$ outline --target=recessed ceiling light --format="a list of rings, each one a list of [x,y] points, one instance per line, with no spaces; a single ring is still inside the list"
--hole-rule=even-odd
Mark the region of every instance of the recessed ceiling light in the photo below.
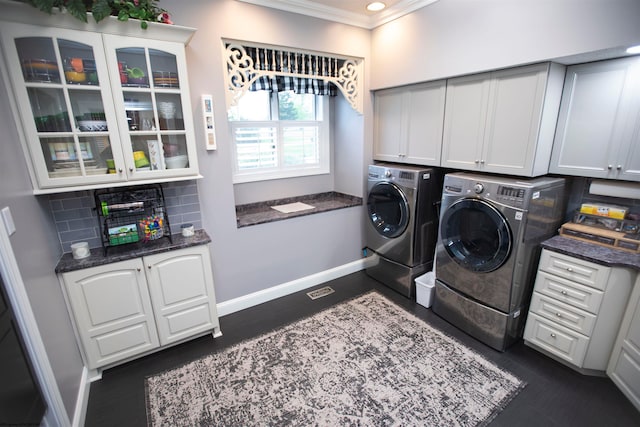
[[[386,6],[384,3],[380,2],[373,2],[367,5],[367,10],[372,11],[379,11],[385,8]]]
[[[640,53],[640,45],[636,45],[638,46],[634,46],[627,48],[626,52],[629,54],[636,54]]]

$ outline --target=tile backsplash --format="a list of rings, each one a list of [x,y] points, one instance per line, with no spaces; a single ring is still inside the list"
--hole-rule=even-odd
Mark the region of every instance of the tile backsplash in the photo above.
[[[56,226],[63,252],[70,252],[70,245],[75,242],[84,241],[88,242],[90,248],[100,248],[102,245],[100,236],[101,231],[96,211],[93,191],[79,191],[75,192],[49,195],[49,204]],[[179,233],[182,224],[192,223],[195,229],[202,229],[202,224],[198,189],[195,181],[183,181],[181,182],[166,183],[162,185],[168,217],[170,222],[171,230],[173,234]]]

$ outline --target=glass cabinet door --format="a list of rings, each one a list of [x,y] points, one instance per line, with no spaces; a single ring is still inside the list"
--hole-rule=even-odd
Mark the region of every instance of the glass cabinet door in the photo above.
[[[49,187],[107,182],[120,179],[116,175],[116,163],[122,170],[122,155],[113,156],[111,147],[114,142],[119,145],[115,116],[100,36],[63,30],[54,30],[17,24],[11,28],[3,28],[3,38],[16,93],[36,175],[41,187]]]
[[[123,144],[123,152],[129,173],[135,179],[142,179],[159,174],[167,176],[177,176],[196,171],[195,146],[188,90],[186,83],[186,70],[183,45],[169,42],[158,42],[151,40],[139,40],[115,36],[105,36],[109,61],[118,65],[118,76],[112,84],[120,88],[121,96],[116,95],[116,105],[121,105],[125,115],[121,121],[121,134],[129,136],[129,144]]]

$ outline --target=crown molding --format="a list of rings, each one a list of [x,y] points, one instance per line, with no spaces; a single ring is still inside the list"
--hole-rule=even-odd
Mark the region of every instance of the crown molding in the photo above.
[[[364,28],[369,30],[399,18],[416,10],[431,4],[439,0],[401,0],[395,4],[373,15],[359,14],[328,6],[309,0],[237,0],[247,3],[315,17],[332,21]]]

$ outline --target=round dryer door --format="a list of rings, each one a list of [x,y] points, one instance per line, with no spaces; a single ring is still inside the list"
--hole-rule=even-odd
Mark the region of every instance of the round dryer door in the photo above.
[[[511,251],[511,232],[506,219],[495,207],[488,202],[478,199],[469,198],[456,201],[444,212],[440,222],[440,230],[441,242],[451,258],[464,268],[476,272],[489,272],[497,269],[507,260]]]
[[[400,236],[407,228],[409,221],[409,207],[407,199],[403,192],[394,184],[390,182],[380,182],[372,187],[369,193],[367,203],[369,220],[377,232],[384,237],[393,238]]]

